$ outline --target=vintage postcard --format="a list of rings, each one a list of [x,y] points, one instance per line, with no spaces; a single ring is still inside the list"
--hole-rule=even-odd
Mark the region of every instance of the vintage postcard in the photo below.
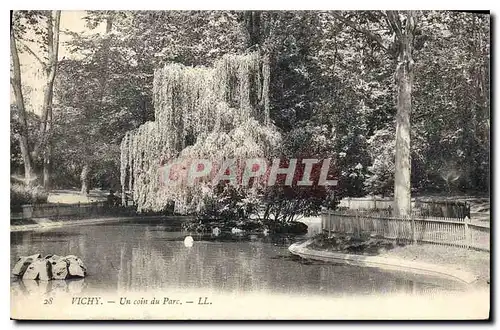
[[[11,318],[17,320],[484,320],[490,318],[490,12],[404,10],[398,11],[293,11],[289,10],[107,11],[15,10],[11,12],[10,39],[10,209],[10,288]]]

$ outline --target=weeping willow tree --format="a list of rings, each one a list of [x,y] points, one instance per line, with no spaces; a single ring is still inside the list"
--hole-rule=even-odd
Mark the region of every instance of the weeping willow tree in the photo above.
[[[121,143],[121,179],[122,191],[129,190],[139,211],[151,210],[160,211],[173,201],[177,212],[187,212],[199,208],[203,196],[212,194],[212,188],[207,184],[198,184],[193,187],[180,186],[172,187],[163,186],[161,180],[161,166],[173,158],[192,159],[217,159],[259,157],[266,157],[273,153],[280,141],[280,137],[274,126],[270,123],[269,112],[269,64],[266,57],[261,57],[257,52],[244,55],[226,55],[216,62],[212,68],[202,67],[188,67],[178,64],[169,64],[155,71],[153,86],[155,113],[155,120],[144,124],[126,134]]]

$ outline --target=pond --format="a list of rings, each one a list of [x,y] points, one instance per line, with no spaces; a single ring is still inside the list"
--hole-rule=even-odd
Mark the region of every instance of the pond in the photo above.
[[[18,257],[36,253],[81,256],[88,268],[88,275],[85,279],[69,285],[79,286],[81,290],[102,290],[109,292],[124,290],[167,290],[171,288],[204,289],[225,293],[249,293],[262,292],[284,294],[317,295],[340,297],[347,295],[364,295],[398,293],[425,293],[439,291],[462,291],[465,287],[457,282],[426,276],[345,265],[308,261],[292,256],[287,249],[290,244],[306,238],[302,236],[282,236],[270,237],[258,236],[234,238],[228,240],[216,239],[209,236],[194,236],[194,245],[189,248],[184,246],[185,232],[180,232],[180,224],[171,224],[160,222],[146,222],[138,220],[120,223],[69,227],[39,231],[11,232],[11,270]],[[23,286],[22,282],[12,278],[12,286]],[[318,229],[311,225],[310,236]]]

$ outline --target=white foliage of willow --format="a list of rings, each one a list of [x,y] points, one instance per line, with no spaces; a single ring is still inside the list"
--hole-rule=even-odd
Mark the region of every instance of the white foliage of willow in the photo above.
[[[175,202],[175,210],[181,213],[199,208],[204,197],[213,193],[207,183],[193,186],[163,187],[161,181],[159,172],[162,164],[168,160],[178,157],[184,159],[217,159],[259,157],[270,156],[279,144],[281,137],[269,120],[269,64],[267,58],[254,53],[243,55],[226,55],[214,64],[214,68],[200,67],[188,67],[178,64],[169,64],[154,72],[153,90],[155,111],[155,121],[146,123],[126,134],[121,143],[121,179],[122,191],[129,190],[139,211],[151,210],[162,211],[169,202]]]

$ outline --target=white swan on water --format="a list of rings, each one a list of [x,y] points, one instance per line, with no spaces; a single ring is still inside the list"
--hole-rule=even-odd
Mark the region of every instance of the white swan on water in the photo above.
[[[184,240],[184,245],[187,247],[192,247],[194,242],[193,238],[191,237],[193,236],[186,236]]]

